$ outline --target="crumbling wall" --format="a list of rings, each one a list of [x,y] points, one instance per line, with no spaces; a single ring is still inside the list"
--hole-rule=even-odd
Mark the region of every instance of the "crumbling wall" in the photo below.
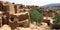
[[[14,13],[19,13],[23,11],[23,9],[25,6],[21,4],[16,4],[14,7],[16,12]]]
[[[15,13],[14,4],[13,4],[9,2],[4,2],[3,5],[3,10],[6,10],[4,11],[11,13],[9,14],[14,14]]]
[[[27,14],[12,14],[11,16],[10,14],[9,22],[9,26],[13,29],[15,29],[17,27],[29,27],[29,22],[30,24],[29,19],[29,15]]]
[[[3,3],[4,2],[0,1],[0,12],[2,9]]]
[[[0,12],[0,28],[2,25],[2,20],[3,12]]]
[[[35,6],[33,5],[31,6],[27,5],[26,8],[33,10],[38,10],[39,8],[39,6]]]
[[[17,4],[17,5],[13,3],[7,2],[0,2],[0,11],[4,12],[3,13],[3,17],[1,14],[0,16],[2,16],[0,19],[0,28],[1,26],[2,25],[7,24],[8,25],[13,29],[15,29],[17,27],[29,27],[30,22],[29,15],[29,11],[28,13],[29,9],[25,9],[25,6],[20,4]],[[27,13],[26,14],[26,12],[27,12]]]

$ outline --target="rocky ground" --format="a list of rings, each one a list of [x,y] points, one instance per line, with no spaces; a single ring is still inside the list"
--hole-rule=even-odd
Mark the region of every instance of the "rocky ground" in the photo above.
[[[28,28],[18,27],[14,30],[50,30],[50,29],[46,23],[42,23],[42,25],[38,26],[34,24],[30,24],[30,27]],[[0,28],[2,30],[12,30],[11,27],[7,26],[9,25],[4,25],[4,26]]]

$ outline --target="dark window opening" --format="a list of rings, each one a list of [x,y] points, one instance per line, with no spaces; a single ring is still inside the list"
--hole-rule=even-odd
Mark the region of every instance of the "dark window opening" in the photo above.
[[[14,18],[11,18],[11,21],[14,21]]]
[[[26,10],[23,10],[24,13]]]
[[[18,26],[23,27],[24,27],[22,24]]]
[[[20,7],[19,5],[19,9],[23,9],[23,8],[22,4]]]
[[[2,16],[2,25],[4,25],[4,18]]]
[[[29,18],[29,16],[27,15],[20,15],[19,17],[19,21],[22,21]]]

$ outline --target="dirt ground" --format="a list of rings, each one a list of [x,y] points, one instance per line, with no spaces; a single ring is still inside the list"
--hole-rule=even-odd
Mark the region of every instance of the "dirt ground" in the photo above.
[[[42,23],[42,25],[38,26],[34,24],[30,24],[30,27],[28,28],[18,27],[15,29],[13,30],[50,30],[50,29],[46,23]],[[3,25],[0,29],[1,30],[12,30],[11,27],[10,27],[7,25]]]

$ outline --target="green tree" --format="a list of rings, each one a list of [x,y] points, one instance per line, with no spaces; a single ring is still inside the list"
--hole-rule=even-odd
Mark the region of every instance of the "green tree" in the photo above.
[[[30,10],[30,16],[32,24],[33,22],[40,23],[42,22],[43,17],[43,13],[40,13],[40,12],[36,10],[32,10],[31,12]]]
[[[60,14],[57,14],[54,18],[54,22],[52,23],[56,24],[59,24],[60,26]]]

